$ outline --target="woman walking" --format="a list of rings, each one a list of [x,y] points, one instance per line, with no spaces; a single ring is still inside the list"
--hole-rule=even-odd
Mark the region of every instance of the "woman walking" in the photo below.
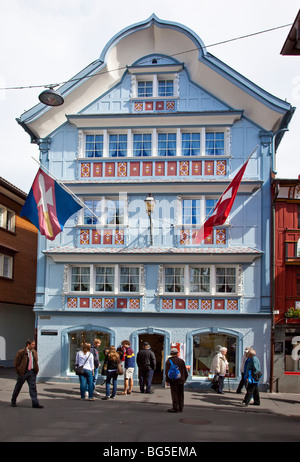
[[[84,375],[79,375],[80,385],[80,389],[81,399],[85,399],[85,394],[86,388],[88,391],[88,401],[92,401],[96,398],[93,398],[93,391],[94,387],[93,385],[94,363],[94,359],[93,355],[90,350],[91,350],[91,343],[84,343],[82,350],[77,353],[76,356],[75,364],[79,366],[83,366],[84,370]]]
[[[105,363],[107,363],[107,367],[106,390],[106,397],[102,399],[106,400],[110,398],[114,399],[116,395],[117,387],[117,376],[118,378],[117,369],[118,365],[120,362],[120,357],[116,350],[114,346],[110,346],[105,358]],[[112,393],[110,396],[110,383],[112,379],[113,381],[113,386]]]

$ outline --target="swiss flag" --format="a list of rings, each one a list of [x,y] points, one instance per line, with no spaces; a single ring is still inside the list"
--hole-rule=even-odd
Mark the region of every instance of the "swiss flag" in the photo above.
[[[218,226],[223,224],[226,220],[229,214],[235,199],[239,186],[248,163],[250,156],[233,179],[222,195],[215,206],[212,214],[205,222],[199,232],[195,233],[194,240],[195,244],[199,244],[211,234],[214,226]]]

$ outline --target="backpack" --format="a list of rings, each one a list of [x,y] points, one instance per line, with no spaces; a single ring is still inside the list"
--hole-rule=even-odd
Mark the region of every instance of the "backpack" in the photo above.
[[[168,374],[168,378],[172,381],[174,381],[181,378],[181,374],[178,366],[173,363],[171,359],[169,359],[170,364],[171,364]]]

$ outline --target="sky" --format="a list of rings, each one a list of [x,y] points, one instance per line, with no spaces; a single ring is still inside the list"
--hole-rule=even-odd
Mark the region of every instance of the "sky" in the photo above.
[[[106,2],[98,0],[25,0],[0,1],[1,10],[0,21],[0,88],[40,85],[40,88],[17,90],[0,90],[0,176],[27,193],[28,193],[39,166],[33,158],[38,159],[39,154],[38,145],[30,143],[30,137],[16,121],[19,116],[38,103],[38,96],[46,85],[67,81],[100,56],[107,42],[122,29],[148,18],[154,13],[161,19],[179,23],[194,31],[208,47],[209,52],[263,89],[296,107],[300,106],[300,56],[281,56],[280,52],[299,9],[299,0],[253,0],[246,2],[239,0],[165,0],[134,0]],[[277,151],[277,178],[297,178],[300,173],[300,109],[297,109]],[[209,45],[285,25],[289,26],[270,32],[214,46]]]

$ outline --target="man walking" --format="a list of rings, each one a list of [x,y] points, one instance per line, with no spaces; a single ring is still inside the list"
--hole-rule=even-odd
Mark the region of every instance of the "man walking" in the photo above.
[[[165,367],[165,372],[166,382],[170,384],[171,395],[172,401],[172,408],[167,411],[175,413],[183,411],[184,403],[184,384],[188,376],[188,372],[184,360],[178,357],[178,351],[176,348],[172,348],[170,352],[171,357],[167,359]],[[174,370],[174,374],[169,374],[170,370]]]
[[[32,339],[27,339],[26,342],[26,347],[18,351],[15,357],[14,365],[17,375],[17,381],[13,393],[11,400],[11,406],[16,407],[17,398],[22,388],[23,384],[27,381],[29,387],[29,391],[32,402],[32,408],[43,408],[43,406],[39,404],[39,401],[37,397],[36,382],[36,377],[39,371],[38,361],[38,357],[37,353],[35,349],[35,341]]]
[[[152,381],[155,369],[156,369],[156,358],[154,353],[151,349],[149,342],[143,342],[143,350],[139,351],[137,355],[137,363],[139,370],[139,379],[140,389],[141,393],[153,393],[151,390]],[[146,385],[146,390],[144,389]]]

